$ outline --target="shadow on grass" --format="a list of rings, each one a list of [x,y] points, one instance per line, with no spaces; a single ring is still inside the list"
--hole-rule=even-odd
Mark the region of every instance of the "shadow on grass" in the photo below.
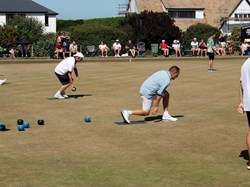
[[[6,129],[8,128],[5,129],[0,131],[0,132],[5,131],[10,131],[10,129]]]
[[[68,98],[64,98],[67,99],[71,99],[72,98],[77,99],[81,97],[90,96],[92,96],[92,94],[76,94],[72,95],[68,95]],[[52,98],[46,98],[49,100],[65,100],[63,99],[59,99],[54,97]]]
[[[155,123],[158,122],[162,121],[162,115],[159,115],[155,116],[149,116],[144,118],[146,122],[147,121],[154,121]],[[183,115],[172,115],[172,117],[176,118],[180,118],[185,116]]]
[[[244,158],[245,160],[249,161],[249,159],[248,150],[242,150],[239,156],[240,157]]]
[[[131,121],[130,124],[128,124],[124,122],[114,122],[115,124],[120,125],[144,125],[147,123],[143,120],[138,120],[140,121]]]

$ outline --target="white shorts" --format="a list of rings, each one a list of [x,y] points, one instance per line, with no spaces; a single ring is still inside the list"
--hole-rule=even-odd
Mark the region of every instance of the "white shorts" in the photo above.
[[[141,96],[142,100],[142,109],[145,111],[150,111],[153,105],[155,98],[156,97],[153,97],[149,99],[143,96]]]

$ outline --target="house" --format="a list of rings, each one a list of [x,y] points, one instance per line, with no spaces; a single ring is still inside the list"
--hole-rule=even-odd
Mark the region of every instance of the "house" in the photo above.
[[[128,0],[127,2],[126,13],[139,13],[145,10],[156,12],[167,12],[171,17],[175,19],[175,24],[182,30],[186,30],[190,26],[197,23],[206,23],[219,28],[225,33],[229,34],[234,26],[241,26],[249,24],[250,18],[250,7],[249,0],[209,0],[211,1],[203,0]]]
[[[0,13],[0,25],[4,25],[5,24],[15,15],[22,15],[24,16],[36,18],[37,20],[42,22],[43,25],[44,23],[44,32],[47,33],[55,33],[56,31],[56,16],[59,14],[31,0],[1,0]]]

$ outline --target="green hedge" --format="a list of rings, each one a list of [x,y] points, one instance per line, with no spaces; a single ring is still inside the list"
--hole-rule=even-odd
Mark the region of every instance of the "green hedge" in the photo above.
[[[95,45],[97,49],[101,41],[104,41],[105,45],[106,43],[109,48],[111,48],[116,39],[119,39],[121,44],[124,50],[124,46],[127,41],[129,36],[127,32],[117,29],[111,28],[113,27],[99,26],[86,26],[82,25],[84,26],[71,27],[70,30],[70,37],[76,41],[78,45],[81,45],[84,53],[86,53],[86,47],[89,45]]]

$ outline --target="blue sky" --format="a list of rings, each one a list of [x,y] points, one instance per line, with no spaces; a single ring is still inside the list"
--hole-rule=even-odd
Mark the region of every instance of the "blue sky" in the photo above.
[[[58,18],[67,20],[70,19],[74,20],[79,19],[103,18],[108,17],[113,17],[118,16],[118,6],[119,4],[123,4],[127,2],[126,0],[32,0],[37,3],[38,3],[43,6],[56,12],[59,13]]]

